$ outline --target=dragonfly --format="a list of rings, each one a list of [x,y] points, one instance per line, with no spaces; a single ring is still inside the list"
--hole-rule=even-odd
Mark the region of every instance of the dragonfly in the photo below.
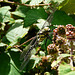
[[[51,29],[48,27],[52,25],[51,24],[53,17],[54,12],[57,10],[56,7],[57,6],[59,5],[57,3],[56,6],[54,8],[53,13],[50,14],[47,19],[45,23],[44,22],[42,29],[41,27],[41,31],[40,29],[39,31],[32,41],[31,41],[29,45],[26,46],[21,54],[20,58],[21,62],[23,60],[22,64],[21,65],[20,70],[22,71],[28,63],[31,57],[32,53],[31,53],[34,47],[35,48],[38,44],[38,43],[43,41],[44,39],[50,37],[48,36],[53,33],[49,33],[51,32]]]

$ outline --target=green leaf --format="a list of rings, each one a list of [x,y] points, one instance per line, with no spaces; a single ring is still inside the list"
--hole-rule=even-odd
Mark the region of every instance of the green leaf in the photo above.
[[[53,67],[57,66],[58,62],[59,64],[61,60],[59,58],[57,61],[53,61],[51,65],[51,67]]]
[[[32,68],[33,68],[37,65],[35,64],[38,64],[41,59],[42,58],[40,58],[36,56],[33,56],[32,55],[31,60],[35,60],[35,62]]]
[[[37,5],[43,1],[44,0],[31,0],[30,5]]]
[[[20,59],[20,52],[18,52],[10,51],[9,53],[10,59],[11,57],[10,66],[11,67],[10,70],[9,75],[21,75],[19,71],[20,65],[21,65],[20,62],[19,57]]]
[[[11,9],[10,6],[3,6],[5,7],[1,7],[0,10],[0,22],[7,22],[11,19],[11,15],[9,10]]]
[[[6,46],[7,44],[1,42],[0,45],[0,47]]]
[[[54,17],[52,23],[54,25],[62,25],[71,24],[75,25],[75,23],[73,19],[71,18],[73,17],[68,16],[65,12],[61,11],[57,11],[54,13]]]
[[[26,12],[31,8],[29,8],[25,6],[21,6],[17,7],[16,11],[15,11],[11,13],[15,15],[23,18],[26,17]]]
[[[42,51],[39,52],[40,56],[45,56],[45,53]]]
[[[32,55],[28,63],[25,68],[26,71],[30,71],[29,70],[34,68],[36,65],[37,64],[40,62],[41,58],[40,58],[36,56]]]
[[[73,14],[75,13],[75,0],[67,0],[67,4],[62,7],[61,10],[65,11],[66,13]],[[62,5],[64,4],[63,2]]]
[[[13,0],[13,2],[19,2],[20,3],[22,1],[20,0],[16,1],[18,0]]]
[[[63,6],[64,8],[65,4],[66,6],[69,1],[70,0],[64,0],[59,6],[59,7],[57,8],[62,9]]]
[[[67,75],[74,75],[75,73],[75,71],[72,71],[66,74]]]
[[[62,61],[60,60],[66,57],[71,56],[73,55],[67,54],[59,54],[61,55],[57,57],[57,61],[52,61],[54,62],[50,65],[53,67],[54,67]]]
[[[51,75],[50,72],[45,72],[44,75]]]
[[[8,75],[23,75],[21,74],[19,69],[21,64],[20,63],[19,56],[20,58],[20,52],[18,52],[10,51],[8,55],[9,55],[11,59],[10,64],[10,71]]]
[[[69,56],[73,56],[69,54],[60,54],[60,56],[56,59],[61,59]]]
[[[48,15],[47,14],[43,8],[39,8],[37,9],[33,9],[28,11],[24,20],[24,26],[26,27],[31,25],[36,22],[37,22],[38,19],[46,19]]]
[[[14,62],[14,60],[13,62],[11,58],[10,67],[10,71],[8,75],[21,75],[19,71],[17,70],[15,65]]]
[[[0,22],[3,22],[3,17],[1,12],[0,15]]]
[[[2,25],[0,28],[0,30],[3,30],[3,32],[6,25],[5,23],[1,23]]]
[[[61,64],[58,69],[58,74],[61,75],[74,75],[75,73],[75,71],[73,71],[71,70],[71,66],[68,64]]]
[[[10,29],[9,29],[7,34],[6,35],[7,39],[11,42],[14,43],[15,42],[16,43],[17,42],[19,38],[23,38],[27,33],[29,28],[23,28],[23,26],[21,22],[23,21],[21,20],[17,20]]]
[[[10,64],[10,59],[8,55],[5,53],[1,53],[0,56],[0,75],[8,75],[10,71],[10,67],[9,62]]]

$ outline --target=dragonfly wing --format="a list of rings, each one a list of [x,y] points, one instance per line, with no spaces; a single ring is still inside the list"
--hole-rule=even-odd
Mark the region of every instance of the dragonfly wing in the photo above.
[[[43,25],[42,29],[47,26],[49,26],[53,18],[53,14],[50,14],[47,19],[45,23]]]
[[[23,56],[24,61],[23,61],[21,65],[20,70],[23,70],[24,68],[28,63],[30,59],[32,54],[31,51],[33,50],[34,46],[35,45],[31,46],[32,45],[28,46],[29,48],[29,50],[25,53],[27,54]]]
[[[33,44],[33,46],[36,44],[34,44],[37,39],[37,37],[35,37],[30,43],[30,44],[23,49],[23,51],[20,56],[20,60],[23,60],[26,56],[30,50],[34,48],[31,48]]]
[[[28,46],[25,47],[20,57],[20,60],[24,60],[23,59],[25,60],[22,62],[20,70],[23,70],[24,68],[28,63],[32,54],[31,52],[35,46],[36,46],[38,41],[37,42],[37,37],[33,39]]]
[[[21,65],[20,70],[22,71],[28,63],[30,59],[31,55],[31,51],[24,59],[24,60]]]
[[[58,9],[56,7],[60,6],[59,5],[57,2],[54,8],[53,7],[53,12],[51,13],[50,14],[47,19],[45,23],[43,25],[42,29],[47,26],[50,26],[53,19],[54,12]]]
[[[24,48],[22,54],[21,52],[20,60],[22,61],[24,58],[28,50],[30,49],[31,45],[30,44]]]

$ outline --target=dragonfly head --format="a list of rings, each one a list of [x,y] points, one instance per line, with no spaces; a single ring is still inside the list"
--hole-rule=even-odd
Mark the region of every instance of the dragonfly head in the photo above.
[[[45,34],[51,31],[49,27],[46,27],[42,29],[38,34],[38,35]]]
[[[45,31],[50,32],[50,28],[49,27],[45,27],[44,30]]]

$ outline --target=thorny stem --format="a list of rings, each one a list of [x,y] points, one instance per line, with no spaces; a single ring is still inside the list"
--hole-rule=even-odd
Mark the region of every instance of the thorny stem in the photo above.
[[[42,6],[46,6],[51,5],[51,3],[47,4],[43,4],[33,5],[26,4],[22,4],[18,2],[14,2],[8,1],[0,1],[1,2],[9,3],[12,4],[21,5],[29,7],[33,7]]]
[[[71,49],[70,54],[73,55],[73,41],[71,41],[70,45],[71,43]],[[70,56],[70,65],[73,67],[73,56]],[[73,68],[71,69],[73,70]]]

